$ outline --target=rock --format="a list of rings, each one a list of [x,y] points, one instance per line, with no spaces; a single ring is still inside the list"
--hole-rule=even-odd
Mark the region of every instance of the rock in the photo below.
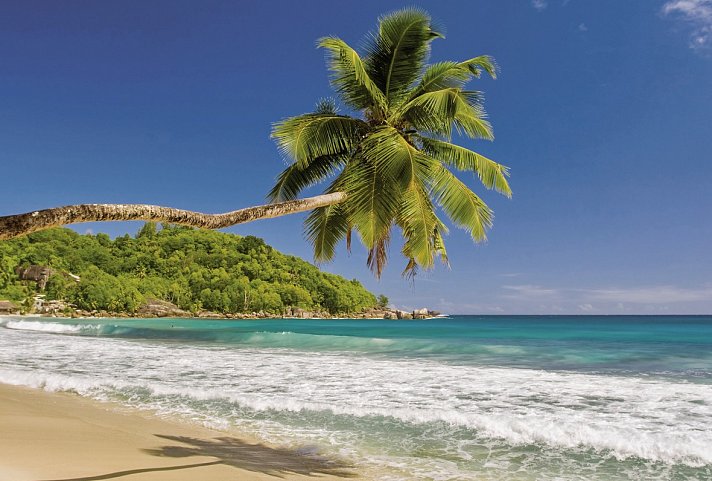
[[[296,307],[291,307],[287,309],[286,314],[288,317],[299,318],[312,318],[317,317],[317,313],[300,308]]]
[[[183,317],[189,314],[170,302],[157,299],[147,299],[145,303],[138,309],[137,313],[142,317]]]
[[[52,316],[62,315],[74,310],[75,306],[61,300],[45,300],[43,296],[37,296],[35,299],[34,308],[36,313]]]
[[[36,282],[40,291],[43,291],[50,277],[54,272],[49,267],[37,265],[31,265],[25,269],[19,266],[14,270],[21,280],[32,281]]]
[[[409,320],[407,319],[412,319],[412,314],[407,311],[398,310],[394,311],[396,312],[397,319],[403,320],[404,319]]]

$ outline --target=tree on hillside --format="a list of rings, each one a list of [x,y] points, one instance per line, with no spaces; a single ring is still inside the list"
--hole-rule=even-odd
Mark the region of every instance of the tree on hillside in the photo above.
[[[404,273],[413,274],[418,267],[431,268],[436,258],[448,261],[442,235],[448,230],[436,211],[438,205],[454,224],[467,230],[475,241],[483,240],[494,218],[491,209],[450,170],[472,171],[486,187],[510,196],[507,168],[477,153],[451,142],[453,132],[475,139],[493,139],[492,128],[487,121],[481,92],[464,88],[467,83],[484,72],[495,78],[496,68],[493,59],[483,55],[459,62],[447,61],[426,65],[431,41],[442,36],[432,25],[429,15],[418,9],[405,9],[380,17],[377,31],[369,35],[362,55],[337,37],[323,37],[317,44],[326,51],[332,86],[353,115],[340,114],[334,101],[321,101],[314,112],[286,119],[274,125],[273,136],[281,150],[292,162],[280,175],[269,195],[272,204],[214,215],[146,205],[85,205],[64,207],[0,218],[0,239],[9,238],[57,225],[88,221],[145,219],[206,228],[219,228],[253,220],[311,210],[306,222],[306,234],[313,246],[316,261],[331,260],[337,244],[345,238],[349,249],[353,230],[369,251],[368,265],[377,276],[381,275],[393,229],[398,226],[405,240],[401,251],[408,261]],[[332,178],[324,194],[304,199],[296,199],[305,188]]]

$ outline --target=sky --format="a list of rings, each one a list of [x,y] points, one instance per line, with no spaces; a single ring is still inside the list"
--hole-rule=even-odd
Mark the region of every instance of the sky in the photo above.
[[[486,190],[468,174],[460,175],[495,211],[495,222],[486,243],[474,245],[466,232],[453,227],[446,239],[450,264],[420,274],[412,283],[400,276],[406,262],[394,244],[384,276],[377,281],[366,267],[366,251],[357,244],[349,256],[342,244],[334,261],[321,268],[359,281],[400,308],[428,307],[449,313],[504,314],[712,314],[712,0],[514,0],[422,1],[414,4],[390,1],[124,1],[120,2],[4,0],[0,10],[0,216],[73,203],[148,203],[208,212],[222,212],[260,204],[285,163],[269,136],[272,122],[312,110],[317,100],[332,95],[322,52],[315,48],[316,38],[334,34],[357,47],[381,14],[411,5],[427,10],[447,36],[432,43],[431,61],[462,60],[486,53],[495,57],[500,67],[499,78],[475,80],[470,86],[484,92],[496,139],[492,142],[457,139],[459,143],[511,167],[512,200]],[[311,259],[311,250],[303,235],[301,214],[224,229],[242,235],[256,235],[283,252]],[[113,236],[137,232],[137,222],[74,225],[77,232],[106,232]]]

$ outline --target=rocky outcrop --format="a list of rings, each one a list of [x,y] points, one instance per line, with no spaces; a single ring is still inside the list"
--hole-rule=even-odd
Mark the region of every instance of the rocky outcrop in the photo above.
[[[288,307],[285,312],[285,317],[300,318],[304,319],[309,318],[322,318],[329,315],[325,313],[319,311],[315,311],[303,309],[298,307]]]
[[[49,279],[53,272],[49,267],[37,265],[31,265],[27,267],[18,266],[15,270],[15,272],[21,280],[36,282],[40,291],[43,291]]]
[[[435,317],[439,315],[440,313],[439,312],[430,310],[426,308],[421,308],[423,309],[417,309],[412,312],[412,318],[415,319],[425,319]]]
[[[71,312],[75,310],[75,306],[64,301],[60,300],[45,300],[43,296],[36,296],[34,304],[34,313],[50,316],[60,316]]]
[[[137,310],[137,315],[141,317],[184,317],[189,315],[189,313],[179,308],[174,304],[167,301],[156,299],[147,299],[145,303]]]
[[[411,311],[407,311],[398,309],[384,308],[370,308],[352,317],[358,318],[402,320],[419,319],[425,319],[434,317],[440,314],[436,311],[430,310],[426,308],[418,309]]]

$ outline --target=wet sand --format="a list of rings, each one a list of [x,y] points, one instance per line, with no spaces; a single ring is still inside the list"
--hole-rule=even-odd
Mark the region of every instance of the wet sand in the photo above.
[[[317,480],[360,479],[352,468],[337,460],[308,457],[295,450],[264,445],[252,439],[225,433],[182,422],[164,420],[146,413],[128,410],[116,405],[101,403],[66,393],[51,393],[40,390],[0,384],[0,481],[85,481],[102,480],[151,481],[210,481]]]

